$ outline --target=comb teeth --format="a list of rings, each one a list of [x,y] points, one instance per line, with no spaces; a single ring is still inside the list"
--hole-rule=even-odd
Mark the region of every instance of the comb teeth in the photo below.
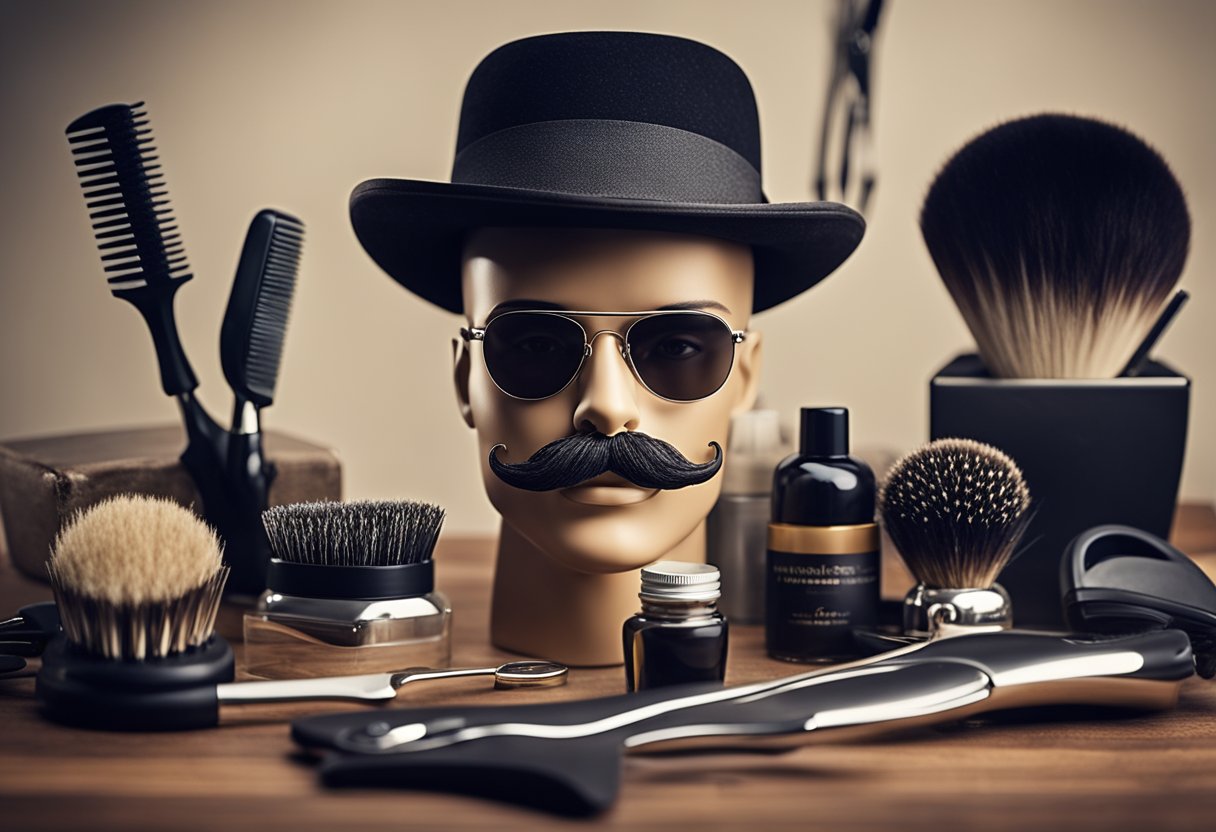
[[[132,105],[116,104],[96,109],[75,120],[66,130],[110,289],[115,293],[160,283],[183,282],[191,277],[180,235],[167,233],[176,229],[159,164],[153,164],[157,159],[143,101]]]
[[[303,226],[298,221],[287,220],[280,214],[272,232],[251,326],[246,371],[249,387],[264,391],[272,400],[279,372],[283,345],[295,289],[303,237]]]
[[[279,372],[284,340],[294,294],[305,227],[297,218],[267,208],[259,212],[252,222],[245,242],[222,333],[221,350],[225,374],[234,391],[260,408],[273,403]]]

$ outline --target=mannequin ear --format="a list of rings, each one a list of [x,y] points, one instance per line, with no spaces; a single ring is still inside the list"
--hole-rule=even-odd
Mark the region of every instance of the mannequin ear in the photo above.
[[[470,355],[468,348],[457,339],[452,339],[453,355],[453,377],[458,407],[461,415],[466,424],[471,428],[475,427],[469,398]]]
[[[758,397],[760,373],[762,365],[762,341],[761,332],[751,330],[741,345],[737,348],[736,365],[733,372],[740,376],[741,385],[738,399],[731,411],[733,415],[752,409]]]

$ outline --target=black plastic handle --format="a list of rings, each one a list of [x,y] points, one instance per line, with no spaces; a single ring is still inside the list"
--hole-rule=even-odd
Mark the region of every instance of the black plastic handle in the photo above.
[[[145,321],[154,342],[163,391],[168,395],[175,396],[196,390],[198,383],[181,343],[176,325],[173,304],[174,294],[189,277],[149,283],[137,289],[114,291],[114,295],[130,302],[139,310]]]
[[[908,684],[909,674],[887,676],[882,669],[929,664],[940,670],[943,663],[956,663],[983,673],[1000,685],[1012,685],[1028,678],[1022,669],[1039,666],[1060,668],[1071,659],[1083,660],[1092,673],[1101,673],[1103,666],[1092,662],[1093,657],[1115,653],[1140,655],[1139,668],[1113,673],[1130,679],[1176,681],[1190,677],[1194,669],[1189,642],[1184,632],[1162,631],[1111,639],[1091,639],[1032,632],[1007,631],[955,637],[925,644],[917,650],[888,657],[878,656],[861,668],[843,671],[829,688],[827,675],[811,677],[806,674],[780,681],[790,689],[786,698],[768,694],[754,698],[767,704],[755,713],[733,705],[732,720],[764,719],[778,704],[808,716],[835,700],[829,689],[844,697],[839,701],[860,700],[883,692],[886,679]],[[374,714],[344,714],[301,720],[293,724],[293,739],[305,746],[375,754],[382,753],[384,734],[405,724],[425,727],[416,733],[435,736],[470,727],[523,722],[556,726],[589,723],[646,707],[654,711],[641,719],[631,719],[617,728],[602,732],[624,737],[655,729],[699,722],[711,716],[721,717],[722,699],[734,693],[715,685],[691,685],[657,689],[629,695],[571,702],[521,706],[410,709]],[[682,702],[681,709],[652,708]],[[798,679],[813,680],[811,685],[796,686]],[[1101,690],[1094,704],[1103,705]]]
[[[275,474],[274,467],[265,461],[262,432],[248,434],[232,433],[227,436],[226,491],[223,511],[216,519],[227,542],[225,558],[232,570],[228,583],[228,592],[253,597],[259,595],[267,586],[267,572],[270,556],[270,546],[260,517],[269,504],[269,490]]]
[[[182,730],[214,726],[219,720],[218,684],[231,682],[234,676],[234,659],[230,646],[217,635],[205,645],[171,657],[141,661],[116,661],[86,654],[71,646],[62,635],[48,644],[36,682],[36,693],[46,716],[58,722],[85,728],[124,731]]]
[[[57,608],[53,600],[29,605],[21,608],[16,616],[0,624],[0,654],[32,657],[41,655],[48,642],[59,633],[61,626]]]

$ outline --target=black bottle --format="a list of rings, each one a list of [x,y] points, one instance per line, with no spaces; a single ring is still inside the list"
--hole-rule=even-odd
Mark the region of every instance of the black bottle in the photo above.
[[[627,688],[630,692],[669,685],[724,680],[728,639],[728,621],[715,607],[721,592],[719,570],[712,565],[670,561],[661,561],[642,569],[641,593],[642,609],[623,624],[623,642]]]
[[[844,408],[803,408],[801,412],[800,451],[779,463],[774,475],[772,521],[769,525],[766,564],[766,647],[771,657],[792,661],[831,661],[851,658],[857,654],[852,629],[876,626],[880,599],[880,533],[875,521],[875,478],[867,464],[849,455],[848,411]]]

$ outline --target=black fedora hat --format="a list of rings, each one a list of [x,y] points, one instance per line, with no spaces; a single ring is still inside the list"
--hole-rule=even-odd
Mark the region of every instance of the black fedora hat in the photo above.
[[[759,123],[753,91],[742,69],[724,54],[700,42],[664,35],[627,32],[576,32],[537,36],[509,43],[493,51],[475,68],[464,93],[451,183],[377,178],[357,185],[350,199],[351,222],[364,249],[389,275],[419,296],[450,311],[461,312],[460,261],[464,232],[486,226],[589,227],[645,229],[703,235],[751,245],[754,254],[756,277],[753,311],[761,311],[793,297],[826,277],[852,253],[864,235],[864,219],[850,208],[831,202],[769,204],[761,189]]]

